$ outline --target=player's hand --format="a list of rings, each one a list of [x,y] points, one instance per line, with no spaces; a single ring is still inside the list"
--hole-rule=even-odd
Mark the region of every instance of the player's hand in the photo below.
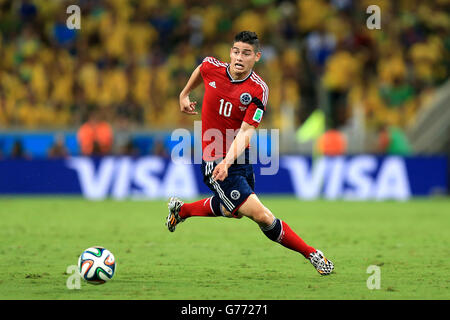
[[[212,175],[213,180],[217,181],[217,180],[221,181],[225,180],[228,175],[228,165],[222,161],[214,168]]]
[[[195,107],[197,103],[196,101],[192,102],[190,101],[189,96],[185,96],[187,97],[180,97],[180,111],[187,114],[194,115],[198,114],[199,113],[195,111]]]

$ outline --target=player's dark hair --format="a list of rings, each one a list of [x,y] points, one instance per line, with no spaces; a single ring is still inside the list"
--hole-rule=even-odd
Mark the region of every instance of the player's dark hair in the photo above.
[[[241,42],[249,44],[253,46],[255,52],[259,52],[260,50],[260,45],[258,37],[256,33],[251,31],[243,31],[235,35],[234,42]]]

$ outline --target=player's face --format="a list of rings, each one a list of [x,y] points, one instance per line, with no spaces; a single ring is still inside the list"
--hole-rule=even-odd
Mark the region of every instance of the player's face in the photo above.
[[[231,74],[237,78],[245,77],[253,68],[255,63],[260,60],[261,53],[255,51],[252,45],[247,43],[241,42],[235,42],[232,47],[230,53],[231,62],[230,63],[230,70]]]

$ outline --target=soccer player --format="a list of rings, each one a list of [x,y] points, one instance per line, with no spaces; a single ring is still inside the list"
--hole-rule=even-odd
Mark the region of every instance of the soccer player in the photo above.
[[[323,256],[322,252],[305,243],[285,222],[275,217],[269,209],[265,207],[254,192],[254,175],[252,165],[249,161],[249,143],[251,138],[261,121],[267,105],[269,91],[267,85],[252,69],[261,56],[259,40],[254,32],[244,31],[236,34],[230,53],[230,63],[224,63],[212,57],[206,57],[203,61],[193,72],[180,95],[180,111],[190,115],[197,114],[195,101],[190,102],[189,93],[203,82],[205,89],[202,107],[202,171],[205,183],[215,195],[211,197],[187,204],[175,197],[171,197],[168,204],[169,212],[166,222],[167,229],[173,233],[177,225],[189,218],[195,216],[241,218],[245,216],[257,223],[264,234],[271,240],[279,243],[285,247],[298,252],[308,259],[321,275],[328,275],[334,270],[334,264]]]

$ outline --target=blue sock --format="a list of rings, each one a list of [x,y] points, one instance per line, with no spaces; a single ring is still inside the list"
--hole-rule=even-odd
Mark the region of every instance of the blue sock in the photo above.
[[[276,218],[275,218],[272,224],[269,226],[262,228],[261,229],[266,236],[271,240],[277,242],[279,242],[279,239],[281,235],[282,229],[282,225],[280,220]]]

